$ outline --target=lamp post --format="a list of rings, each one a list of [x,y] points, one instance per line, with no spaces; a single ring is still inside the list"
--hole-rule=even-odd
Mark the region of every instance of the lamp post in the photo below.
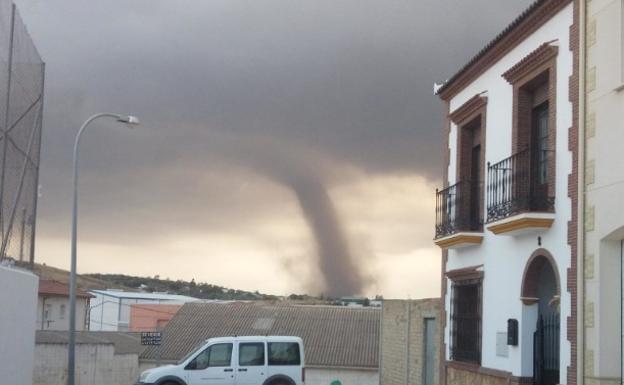
[[[72,220],[71,249],[70,295],[70,307],[69,311],[70,319],[68,347],[68,372],[67,385],[75,385],[75,344],[76,322],[76,272],[77,250],[77,229],[78,171],[78,155],[79,145],[82,133],[90,123],[99,118],[107,117],[116,119],[116,121],[124,123],[130,126],[139,124],[138,118],[131,116],[126,116],[110,113],[98,113],[88,118],[82,125],[76,135],[73,152],[73,197]]]

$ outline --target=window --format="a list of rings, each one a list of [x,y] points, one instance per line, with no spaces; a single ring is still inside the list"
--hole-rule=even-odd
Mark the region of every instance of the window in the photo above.
[[[241,343],[239,346],[239,366],[259,366],[264,365],[265,361],[264,343]]]
[[[185,370],[202,370],[208,367],[227,367],[231,365],[232,344],[218,344],[212,345],[198,355],[186,366]]]
[[[481,364],[481,291],[482,283],[481,279],[471,279],[469,280],[457,281],[453,283],[452,297],[451,332],[452,336],[451,357],[452,360]]]
[[[548,102],[545,102],[532,109],[535,138],[535,143],[534,147],[536,152],[536,176],[538,184],[544,184],[548,183],[548,146],[549,134],[548,129],[549,111]]]
[[[65,319],[66,304],[61,304],[60,307],[59,318],[61,319]]]
[[[280,366],[295,366],[300,365],[300,357],[299,344],[297,343],[278,342],[274,343],[268,343],[268,355],[269,365]]]
[[[46,321],[50,319],[51,312],[52,306],[51,304],[47,304],[45,305],[44,316],[44,320],[46,320]]]

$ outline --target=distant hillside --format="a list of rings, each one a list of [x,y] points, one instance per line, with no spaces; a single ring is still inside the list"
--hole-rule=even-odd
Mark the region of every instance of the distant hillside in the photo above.
[[[77,284],[80,289],[118,289],[126,291],[137,291],[139,290],[121,284],[106,280],[97,279],[96,277],[85,275],[77,275]],[[33,272],[42,279],[48,280],[52,280],[66,284],[69,284],[69,271],[43,264],[35,263]],[[16,265],[24,265],[24,267],[30,266],[26,263],[16,262]]]
[[[274,300],[279,298],[277,296],[262,294],[256,291],[252,292],[226,288],[219,286],[206,283],[197,283],[193,280],[190,281],[162,279],[158,276],[152,277],[140,277],[117,274],[90,274],[82,276],[102,281],[104,281],[138,290],[149,292],[165,292],[190,296],[203,299],[240,300]]]
[[[275,300],[286,301],[290,303],[326,305],[327,304],[336,304],[336,302],[328,298],[319,297],[303,294],[292,294],[286,298],[254,292],[226,288],[206,283],[196,283],[194,280],[190,281],[162,279],[158,276],[152,277],[140,277],[117,274],[82,274],[77,277],[78,287],[83,290],[94,289],[117,289],[132,292],[144,291],[149,292],[165,292],[190,296],[203,299],[240,300]],[[69,271],[43,264],[36,263],[34,267],[34,273],[42,279],[54,280],[62,283],[69,284]],[[15,262],[17,266],[29,267],[28,263]]]

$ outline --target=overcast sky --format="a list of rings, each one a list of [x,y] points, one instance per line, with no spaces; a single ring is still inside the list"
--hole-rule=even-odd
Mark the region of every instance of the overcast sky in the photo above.
[[[443,106],[432,94],[432,83],[449,77],[530,3],[526,0],[418,0],[406,1],[380,0],[183,0],[15,0],[34,40],[47,65],[44,125],[36,259],[65,269],[69,266],[71,146],[78,127],[92,113],[105,111],[136,114],[144,124],[131,131],[110,122],[95,123],[82,143],[79,244],[79,273],[120,273],[191,279],[232,287],[278,294],[328,291],[328,281],[344,282],[343,290],[361,290],[360,294],[418,298],[439,295],[440,252],[432,243],[434,228],[434,189],[441,184]],[[336,247],[353,260],[346,264],[322,263]]]

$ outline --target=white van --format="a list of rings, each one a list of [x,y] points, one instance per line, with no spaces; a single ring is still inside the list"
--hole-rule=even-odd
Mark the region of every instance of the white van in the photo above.
[[[212,338],[203,342],[175,365],[168,365],[147,370],[141,374],[137,385],[303,385],[305,380],[304,356],[303,341],[300,337],[277,336],[247,336],[245,337],[228,337]]]

